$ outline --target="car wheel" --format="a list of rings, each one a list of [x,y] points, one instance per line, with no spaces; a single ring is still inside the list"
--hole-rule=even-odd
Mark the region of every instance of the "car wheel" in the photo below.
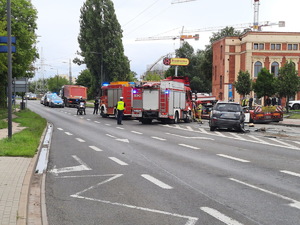
[[[178,122],[178,112],[175,112],[174,120],[173,118],[171,121],[172,124],[177,124]]]
[[[100,116],[101,114],[102,118],[107,118],[107,116],[108,115],[104,114],[104,109],[105,108],[101,107]]]
[[[236,129],[240,132],[243,132],[244,130],[244,123],[240,123],[238,129]]]
[[[298,104],[296,104],[292,107],[296,110],[299,110],[300,109],[300,105]]]

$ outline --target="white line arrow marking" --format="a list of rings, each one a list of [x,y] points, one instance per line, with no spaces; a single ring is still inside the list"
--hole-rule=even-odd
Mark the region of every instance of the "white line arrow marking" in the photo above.
[[[82,165],[70,167],[59,168],[61,169],[56,169],[56,165],[53,169],[48,172],[55,173],[53,174],[58,175],[60,173],[72,172],[77,171],[81,171],[92,170],[91,168],[87,166],[84,162],[75,155],[71,156],[78,162]]]

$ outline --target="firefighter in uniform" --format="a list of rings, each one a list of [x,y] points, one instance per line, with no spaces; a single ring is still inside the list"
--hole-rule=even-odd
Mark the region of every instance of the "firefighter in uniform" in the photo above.
[[[120,97],[120,101],[117,103],[116,107],[118,111],[117,118],[117,124],[119,125],[123,125],[122,123],[122,119],[125,107],[125,104],[123,100],[123,97]]]
[[[198,103],[197,109],[198,123],[202,123],[200,124],[204,123],[201,121],[202,107],[202,103],[200,100]]]

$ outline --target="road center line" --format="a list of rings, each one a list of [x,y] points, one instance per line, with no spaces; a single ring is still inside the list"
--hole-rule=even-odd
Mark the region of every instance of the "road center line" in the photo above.
[[[238,161],[247,163],[251,161],[240,159],[241,158],[232,157],[227,155],[221,154],[216,154],[219,156],[227,158]]]
[[[111,126],[111,124],[104,124],[107,126]]]
[[[66,134],[70,136],[74,134],[68,133],[70,132],[65,132]]]
[[[130,131],[133,133],[141,135],[144,134],[136,131],[135,131]]]
[[[128,164],[114,157],[110,157],[108,158],[119,164],[124,166],[127,165],[128,165]]]
[[[94,146],[89,146],[90,148],[94,150],[99,152],[102,151],[102,150]]]
[[[74,138],[80,142],[85,142],[85,141],[79,138]]]
[[[284,170],[281,170],[280,172],[288,174],[294,176],[300,177],[300,174],[298,173],[293,172]]]
[[[200,149],[200,148],[188,145],[184,144],[178,144],[181,146],[193,149]]]
[[[96,123],[101,123],[98,121],[93,121]]]
[[[87,121],[90,121],[90,119],[87,119]]]
[[[161,138],[153,136],[152,137],[153,139],[162,140],[160,141],[165,141],[166,139]]]
[[[119,129],[123,130],[125,129],[121,127],[117,127],[117,129]]]
[[[60,128],[56,128],[61,131],[64,129]]]
[[[144,174],[140,175],[149,181],[164,189],[172,189],[174,188],[170,186],[151,176],[146,174]]]
[[[201,207],[200,209],[213,217],[221,221],[226,224],[231,225],[242,225],[242,224],[235,220],[225,215],[214,209],[207,207]]]
[[[113,135],[107,134],[106,135],[110,137],[115,138]]]

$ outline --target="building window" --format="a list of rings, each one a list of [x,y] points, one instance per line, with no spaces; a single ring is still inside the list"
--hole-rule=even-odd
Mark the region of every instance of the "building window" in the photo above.
[[[220,76],[220,89],[222,89],[222,76]]]
[[[292,44],[288,44],[288,50],[292,50]]]
[[[222,59],[223,51],[223,46],[221,44],[221,54],[220,59]]]
[[[254,65],[254,77],[257,77],[259,72],[261,71],[262,67],[262,63],[258,61],[258,63],[257,61]]]
[[[254,50],[258,50],[258,43],[254,43]]]
[[[276,50],[281,50],[281,44],[276,44]]]
[[[273,73],[276,78],[278,75],[279,64],[277,62],[273,62],[271,66],[271,73]]]
[[[259,45],[259,49],[262,50],[264,50],[264,44],[260,43]]]
[[[275,50],[275,44],[271,44],[271,50]]]
[[[293,50],[298,50],[298,44],[293,44]]]

